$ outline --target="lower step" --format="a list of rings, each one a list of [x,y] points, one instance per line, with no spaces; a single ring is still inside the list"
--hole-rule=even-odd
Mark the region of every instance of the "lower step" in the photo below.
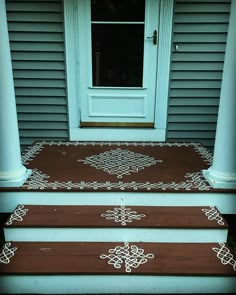
[[[122,241],[169,242],[226,242],[227,239],[228,227],[227,223],[215,207],[184,207],[130,206],[45,206],[19,205],[4,226],[5,239],[15,241],[118,241]]]
[[[59,243],[51,242],[10,242],[5,244],[0,252],[0,279],[1,293],[49,293],[53,294],[112,293],[210,293],[231,293],[236,292],[236,262],[227,245],[223,243],[182,243],[106,243],[93,243],[63,242]]]

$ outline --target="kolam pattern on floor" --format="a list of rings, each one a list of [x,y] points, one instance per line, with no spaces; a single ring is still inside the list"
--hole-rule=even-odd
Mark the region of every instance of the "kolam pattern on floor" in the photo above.
[[[27,168],[32,169],[32,174],[20,190],[69,191],[137,191],[156,192],[165,191],[169,192],[210,191],[214,191],[202,175],[202,170],[207,168],[211,165],[212,157],[211,153],[200,144],[194,143],[126,142],[37,142],[26,151],[22,158],[23,163]]]
[[[122,243],[81,243],[69,242],[65,243],[41,242],[36,243],[28,242],[24,243],[14,242],[6,242],[2,248],[0,254],[0,269],[2,274],[10,274],[18,271],[22,274],[28,274],[32,275],[38,272],[44,274],[60,273],[63,264],[63,274],[81,274],[92,273],[96,274],[127,273],[153,274],[188,275],[198,275],[202,274],[207,275],[212,274],[217,275],[235,276],[236,266],[236,262],[230,249],[223,243],[207,243],[198,245],[197,243],[184,243],[183,245],[175,243],[130,243],[126,242]],[[31,263],[26,263],[25,258],[31,256]],[[195,257],[188,261],[194,252]],[[61,260],[57,259],[60,253]],[[40,266],[40,270],[36,267]]]
[[[5,294],[35,294],[35,288],[37,284],[37,292],[43,294],[126,294],[177,293],[220,293],[233,293],[236,289],[236,261],[234,253],[227,244],[228,226],[221,213],[222,202],[219,198],[233,197],[232,190],[213,190],[201,173],[212,164],[212,154],[200,144],[194,143],[124,142],[42,142],[34,143],[22,156],[22,163],[33,172],[21,188],[4,189],[3,202],[7,205],[11,197],[15,205],[11,215],[4,225],[5,242],[0,251],[0,285],[4,286],[0,293]],[[146,196],[146,191],[153,199],[149,200]],[[159,202],[170,194],[169,199]]]

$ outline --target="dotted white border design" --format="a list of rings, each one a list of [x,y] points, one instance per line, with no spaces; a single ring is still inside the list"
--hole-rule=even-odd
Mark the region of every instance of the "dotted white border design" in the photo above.
[[[47,146],[54,146],[52,145],[59,146],[118,146],[116,147],[125,146],[140,146],[147,147],[145,146],[156,147],[154,146],[163,147],[187,147],[191,146],[194,147],[195,151],[201,156],[204,161],[211,165],[213,157],[211,153],[204,147],[199,143],[190,143],[180,142],[176,143],[160,142],[80,142],[74,141],[70,142],[56,141],[40,141],[42,142],[37,142],[33,145],[28,148],[24,153],[22,157],[22,160],[23,164],[28,164],[37,154]]]
[[[104,217],[108,220],[113,220],[117,223],[119,223],[123,226],[126,226],[128,222],[129,223],[132,223],[133,220],[139,220],[144,217],[145,217],[145,214],[140,214],[130,208],[126,208],[125,206],[119,206],[121,207],[116,207],[112,210],[107,210],[105,214],[101,214],[101,217]]]
[[[229,265],[233,266],[233,270],[236,271],[236,260],[235,260],[233,255],[227,247],[226,247],[224,243],[219,243],[220,248],[215,248],[217,247],[212,248],[213,251],[217,253],[217,258],[219,258],[222,264],[225,265],[229,264]]]
[[[195,143],[191,144],[193,145],[195,150],[208,165],[211,165],[213,160],[213,156],[211,152],[206,148],[200,144]]]
[[[220,217],[220,214],[216,208],[217,207],[212,206],[212,207],[209,208],[211,209],[202,209],[202,212],[204,212],[208,219],[209,220],[216,220],[219,225],[224,225],[223,219],[221,215]]]
[[[24,217],[27,213],[28,211],[29,210],[25,208],[24,205],[19,205],[14,211],[11,215],[9,219],[6,223],[6,225],[12,225],[13,221],[19,221],[19,222],[23,221],[23,215]]]
[[[35,169],[33,170],[31,175],[22,187],[31,190],[39,190],[50,189],[54,190],[61,189],[65,189],[69,191],[74,189],[77,190],[92,190],[96,191],[98,190],[117,191],[117,189],[121,191],[131,190],[136,191],[142,190],[151,191],[160,190],[165,191],[170,189],[177,191],[181,190],[190,191],[193,189],[196,189],[200,191],[208,191],[212,188],[204,179],[201,172],[187,173],[185,176],[186,180],[179,183],[174,182],[166,183],[160,182],[154,183],[146,182],[142,183],[138,183],[134,181],[130,182],[121,182],[123,181],[115,182],[106,181],[104,182],[96,182],[98,181],[88,182],[82,181],[77,183],[72,181],[62,182],[54,181],[56,182],[50,182],[47,180],[51,177]]]
[[[162,182],[152,183],[148,182],[138,183],[134,181],[130,182],[121,182],[123,181],[114,182],[106,181],[101,183],[96,181],[90,182],[81,181],[77,183],[72,181],[62,182],[57,181],[53,182],[48,182],[49,176],[34,168],[33,172],[22,187],[31,190],[39,190],[50,189],[55,190],[59,189],[74,190],[105,190],[109,191],[116,190],[122,190],[120,191],[131,190],[135,191],[142,190],[151,191],[160,190],[165,191],[170,189],[177,191],[181,190],[190,191],[194,189],[201,191],[210,191],[211,187],[203,176],[201,170],[200,172],[186,173],[185,178],[187,179],[179,183],[173,182],[166,183]],[[110,146],[115,147],[126,146],[141,146],[145,147],[148,146],[153,147],[157,146],[160,147],[187,147],[192,146],[202,159],[210,165],[212,160],[212,156],[208,150],[198,143],[179,143],[133,142],[75,142],[49,141],[51,142],[41,141],[43,142],[38,142],[30,148],[28,150],[23,157],[23,164],[29,163],[45,146]]]
[[[11,259],[15,254],[16,249],[17,251],[17,247],[15,247],[9,248],[11,247],[11,243],[7,243],[3,246],[2,251],[0,254],[0,263],[5,264],[9,264],[11,260]]]
[[[144,249],[139,248],[135,245],[130,246],[128,242],[126,242],[123,247],[121,246],[117,246],[113,249],[109,249],[109,254],[104,254],[100,255],[101,260],[102,259],[109,259],[107,264],[113,265],[115,269],[120,269],[123,263],[124,265],[125,263],[125,271],[129,273],[132,272],[132,268],[137,268],[142,264],[148,263],[148,259],[153,259],[154,255],[150,253],[148,254],[144,254]]]
[[[25,165],[30,164],[28,163],[34,159],[39,153],[41,151],[44,149],[45,145],[47,145],[45,141],[41,141],[43,142],[38,142],[31,146],[26,150],[22,156],[22,163]]]

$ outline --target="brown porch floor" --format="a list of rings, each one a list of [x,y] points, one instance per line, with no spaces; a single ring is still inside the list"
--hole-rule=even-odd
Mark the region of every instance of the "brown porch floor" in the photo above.
[[[149,192],[223,192],[223,190],[216,190],[211,187],[202,175],[202,170],[207,169],[211,164],[212,156],[208,150],[201,145],[196,143],[187,143],[127,142],[47,142],[43,141],[34,143],[25,153],[22,158],[23,163],[27,168],[32,169],[32,174],[21,188],[9,189],[13,191],[98,191],[107,192],[105,191],[115,192],[126,191]],[[229,193],[233,190],[224,190]]]

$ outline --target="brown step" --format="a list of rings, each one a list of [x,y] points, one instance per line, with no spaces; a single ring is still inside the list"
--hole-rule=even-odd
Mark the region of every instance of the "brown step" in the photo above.
[[[216,207],[180,207],[136,206],[76,206],[54,205],[19,205],[11,216],[7,221],[4,226],[6,228],[41,227],[74,228],[82,227],[88,228],[92,227],[97,228],[118,228],[122,227],[137,228],[135,227],[144,228],[206,228],[213,229],[228,228],[228,225]],[[117,220],[114,219],[115,215]]]
[[[20,205],[14,212],[5,224],[4,231],[6,240],[19,241],[64,241],[105,242],[122,241],[165,242],[226,242],[228,233],[227,224],[216,208],[204,207],[167,207],[113,206],[25,206]]]
[[[193,276],[204,275],[219,275],[236,276],[236,261],[232,258],[223,257],[225,252],[231,252],[226,244],[212,243],[136,243],[132,242],[128,243],[96,243],[92,242],[86,243],[82,242],[12,242],[4,244],[6,256],[8,256],[9,264],[3,264],[8,259],[1,254],[0,274],[38,274],[42,275],[63,274],[119,274],[129,272],[133,274],[158,275],[189,275]],[[131,258],[137,257],[137,264],[141,257],[144,261],[136,268],[131,265],[136,265]],[[126,262],[126,268],[124,262],[118,267],[119,261],[115,256]],[[115,262],[117,267],[113,267]]]
[[[53,294],[86,293],[156,293],[202,293],[232,293],[236,291],[236,262],[227,244],[209,243],[132,243],[89,243],[65,242],[61,243],[45,242],[13,242],[6,243],[0,253],[0,280],[1,288],[0,293],[49,293]]]

